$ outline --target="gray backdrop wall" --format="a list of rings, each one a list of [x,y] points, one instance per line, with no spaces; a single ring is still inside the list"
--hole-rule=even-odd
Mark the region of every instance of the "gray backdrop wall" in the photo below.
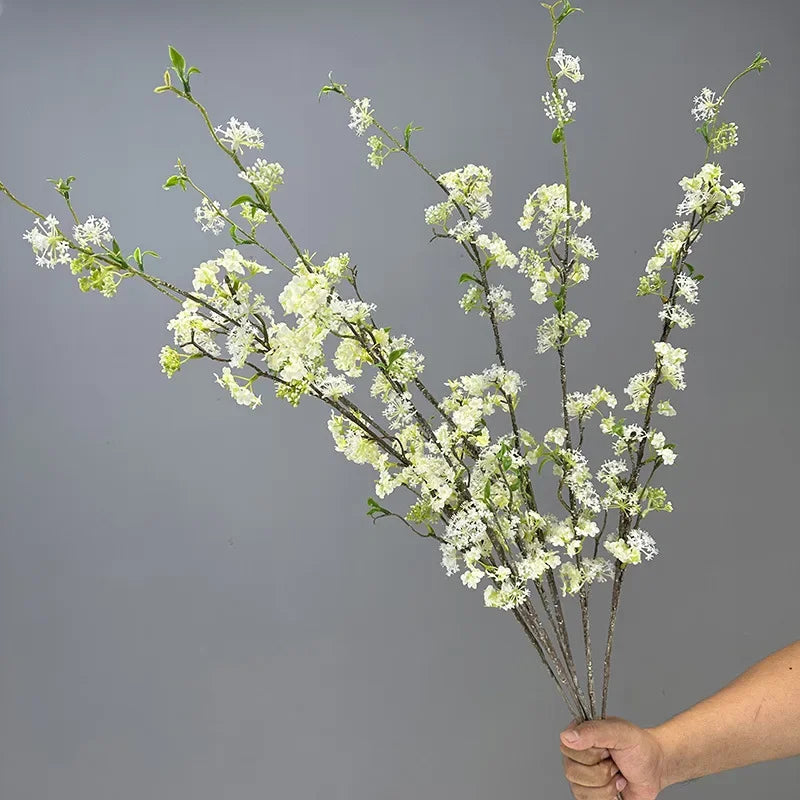
[[[80,293],[67,269],[39,270],[21,236],[30,219],[9,202],[0,202],[0,344],[2,401],[0,511],[0,797],[15,800],[326,798],[567,798],[556,735],[569,718],[512,615],[483,607],[482,597],[443,573],[436,548],[392,520],[373,526],[364,513],[372,475],[333,452],[322,407],[305,400],[296,411],[264,389],[264,406],[255,412],[236,406],[214,381],[210,364],[193,363],[169,383],[156,363],[174,307],[162,296],[130,281],[114,300]],[[377,172],[365,164],[366,146],[347,129],[346,106],[337,98],[315,99],[330,69],[357,96],[368,95],[390,124],[422,123],[417,150],[436,171],[484,162],[494,170],[494,222],[518,248],[526,239],[515,223],[529,190],[558,179],[560,166],[540,104],[548,15],[533,0],[190,2],[186,0],[8,0],[0,18],[0,178],[35,205],[64,214],[46,178],[77,174],[74,197],[81,214],[107,215],[127,252],[138,244],[161,252],[158,274],[187,286],[194,266],[224,246],[192,222],[193,197],[160,189],[178,155],[223,200],[240,193],[240,183],[186,104],[154,93],[172,42],[203,70],[195,86],[217,122],[234,115],[263,127],[267,156],[284,164],[286,183],[275,199],[301,244],[323,255],[350,251],[384,323],[412,334],[426,355],[428,384],[487,367],[494,357],[484,321],[460,311],[458,249],[428,240],[421,210],[439,199],[434,187],[398,157]],[[594,207],[590,233],[600,251],[590,282],[572,291],[572,305],[592,319],[590,339],[570,345],[572,390],[607,384],[620,398],[629,374],[649,367],[657,302],[634,297],[637,278],[681,196],[676,182],[700,163],[704,152],[688,108],[702,86],[719,87],[762,49],[774,66],[740,83],[725,109],[740,125],[740,147],[724,157],[725,171],[748,186],[743,207],[696,246],[695,261],[706,275],[695,327],[674,337],[689,349],[686,393],[673,396],[680,415],[662,424],[679,447],[676,468],[660,472],[677,510],[648,520],[662,552],[625,579],[609,712],[653,725],[714,691],[761,657],[798,637],[797,402],[796,252],[798,15],[793,2],[584,0],[585,12],[563,28],[563,47],[580,56],[588,78],[574,90],[580,109],[570,132],[575,195]],[[517,275],[518,316],[506,329],[508,360],[528,380],[522,423],[539,435],[559,422],[556,360],[532,352],[543,309],[525,301],[525,282]],[[759,791],[794,797],[800,772],[797,759],[747,768],[669,790],[669,797],[746,798]],[[599,589],[595,640],[600,642],[609,589]],[[588,453],[606,458],[605,439],[595,432]]]

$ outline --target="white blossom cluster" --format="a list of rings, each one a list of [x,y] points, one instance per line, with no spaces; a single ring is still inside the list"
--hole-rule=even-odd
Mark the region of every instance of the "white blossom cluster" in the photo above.
[[[604,542],[604,547],[623,564],[639,564],[643,555],[648,560],[652,559],[659,552],[655,545],[655,541],[650,534],[640,529],[635,529],[630,531],[626,537]]]
[[[561,128],[572,120],[577,106],[574,100],[569,99],[567,90],[563,86],[552,92],[548,91],[541,98],[546,116],[550,119],[556,121]]]
[[[371,103],[370,98],[365,97],[360,99],[356,99],[351,107],[349,112],[351,121],[348,126],[351,129],[359,136],[363,135],[366,131],[374,122],[374,118],[370,107]]]
[[[283,179],[284,169],[278,162],[268,162],[260,157],[254,164],[243,171],[239,173],[239,177],[255,187],[268,198],[277,186],[283,184]]]
[[[518,223],[521,230],[529,230],[535,221],[541,226],[535,231],[539,245],[559,244],[563,241],[567,221],[571,219],[575,227],[580,227],[591,218],[591,209],[583,202],[579,205],[571,199],[568,212],[566,198],[566,186],[562,184],[541,184],[525,201],[522,215]],[[588,247],[584,242],[583,248]]]
[[[224,126],[217,126],[215,130],[221,142],[237,153],[243,153],[243,148],[258,149],[263,149],[264,145],[263,136],[259,128],[254,128],[246,121],[241,122],[235,117],[231,117]]]
[[[698,122],[712,121],[716,116],[724,100],[717,97],[715,92],[704,86],[699,95],[694,97],[691,113]]]
[[[224,229],[228,212],[218,201],[211,201],[207,198],[203,197],[200,205],[195,208],[195,221],[201,225],[201,230],[210,232],[216,236]]]
[[[438,182],[448,191],[449,199],[425,209],[425,220],[427,224],[441,226],[446,233],[461,241],[470,241],[476,237],[481,226],[477,220],[487,218],[491,213],[491,206],[488,199],[492,194],[490,186],[492,174],[488,167],[469,164],[462,168],[439,175]],[[470,215],[469,219],[461,219],[451,230],[447,230],[447,224],[457,205],[466,209]]]
[[[588,319],[579,317],[574,311],[569,310],[562,314],[555,314],[543,320],[537,328],[537,353],[545,353],[550,349],[563,346],[574,337],[583,338],[587,335],[591,323]]]
[[[591,417],[597,409],[601,402],[605,403],[607,407],[612,409],[616,407],[617,403],[616,397],[606,389],[598,385],[588,393],[576,392],[568,393],[566,401],[566,407],[568,416],[572,418],[576,418],[583,422]]]
[[[89,216],[84,222],[77,222],[73,227],[74,244],[61,232],[59,220],[53,214],[45,217],[37,217],[34,227],[24,232],[23,237],[31,246],[38,266],[53,269],[58,264],[69,265],[72,274],[77,276],[80,289],[85,292],[96,290],[109,299],[114,296],[122,280],[130,274],[122,266],[98,260],[96,248],[105,256],[113,252],[106,246],[113,241],[109,220],[104,217]]]
[[[572,55],[566,54],[563,48],[558,48],[552,58],[560,70],[555,74],[555,79],[564,76],[576,83],[583,80],[585,76],[581,71],[580,62],[580,58]]]
[[[24,240],[30,243],[34,253],[36,264],[41,267],[53,269],[56,264],[69,264],[72,258],[68,243],[59,230],[59,219],[49,214],[45,219],[37,218],[34,227],[26,231],[23,236]]]
[[[706,163],[696,175],[682,178],[678,185],[685,191],[685,197],[677,208],[678,215],[698,214],[711,220],[718,221],[731,214],[735,208],[740,205],[741,195],[745,188],[743,184],[737,181],[732,181],[729,187],[723,186],[720,180],[723,173],[719,164]]]

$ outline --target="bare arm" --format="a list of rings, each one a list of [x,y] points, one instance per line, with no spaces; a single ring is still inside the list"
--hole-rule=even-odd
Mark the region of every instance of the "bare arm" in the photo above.
[[[762,659],[718,692],[662,724],[649,730],[660,744],[664,754],[662,786],[759,762],[800,755],[800,640]]]

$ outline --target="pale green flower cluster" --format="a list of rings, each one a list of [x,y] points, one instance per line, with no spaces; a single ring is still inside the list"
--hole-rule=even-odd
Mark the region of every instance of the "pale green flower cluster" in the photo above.
[[[239,173],[239,177],[255,187],[267,198],[269,198],[274,189],[283,183],[284,168],[278,163],[274,162],[268,162],[260,157],[252,166]]]
[[[573,337],[585,338],[592,323],[588,319],[579,317],[574,311],[569,310],[561,314],[555,314],[542,321],[537,330],[537,353],[543,353],[554,348],[558,348],[567,344]]]
[[[604,541],[604,547],[623,564],[627,565],[640,563],[643,555],[648,561],[658,554],[655,542],[650,534],[640,529],[632,529],[625,539],[620,538]]]

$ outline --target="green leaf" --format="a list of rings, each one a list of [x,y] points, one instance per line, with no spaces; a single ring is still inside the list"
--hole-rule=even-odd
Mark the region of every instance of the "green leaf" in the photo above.
[[[693,276],[695,280],[699,281],[703,280],[705,276],[703,274],[699,274],[699,273]]]
[[[118,243],[116,239],[113,239],[112,244],[112,252],[115,254],[120,254],[121,251]]]
[[[557,127],[553,132],[551,137],[553,142],[557,144],[563,141],[564,137],[563,127]]]
[[[167,190],[171,187],[179,184],[180,180],[179,176],[173,175],[167,179],[163,185],[163,189]]]
[[[459,279],[459,283],[463,283],[469,281],[474,281],[480,285],[480,281],[473,275],[469,273],[463,273]]]
[[[200,70],[197,67],[194,66],[190,67],[186,74],[187,79],[194,73],[200,74]]]
[[[169,55],[172,64],[181,77],[183,77],[186,64],[184,57],[173,46],[169,45]]]
[[[245,194],[238,197],[230,204],[231,207],[236,206],[242,204],[246,202],[254,206],[258,205],[254,199],[250,196]]]
[[[141,251],[138,246],[133,252],[132,257],[137,264],[141,267],[142,265],[142,256]]]
[[[565,305],[565,298],[562,296],[558,296],[554,302],[554,306],[556,310],[559,314],[562,313]]]
[[[570,0],[565,0],[564,5],[564,10],[559,16],[556,20],[556,23],[559,24],[571,14],[577,12],[583,12],[580,8],[571,6]]]
[[[766,65],[771,63],[768,59],[762,56],[761,52],[758,52],[755,57],[749,68],[750,69],[755,69],[761,72]]]
[[[155,258],[160,258],[159,254],[154,251],[148,250],[144,251],[143,251],[142,255],[145,256],[145,255],[149,255]]]
[[[404,138],[404,147],[405,151],[409,150],[411,134],[416,131],[420,131],[424,129],[418,126],[414,126],[412,121],[405,127]]]
[[[321,99],[322,95],[332,92],[335,93],[344,94],[345,84],[338,83],[332,80],[332,70],[328,75],[328,76],[331,83],[322,87],[317,98]]]
[[[392,351],[390,354],[387,361],[387,365],[390,366],[406,352],[408,348],[402,348]]]
[[[372,517],[374,523],[379,518],[386,516],[390,516],[392,512],[378,504],[372,497],[367,499],[368,508],[367,515]]]

